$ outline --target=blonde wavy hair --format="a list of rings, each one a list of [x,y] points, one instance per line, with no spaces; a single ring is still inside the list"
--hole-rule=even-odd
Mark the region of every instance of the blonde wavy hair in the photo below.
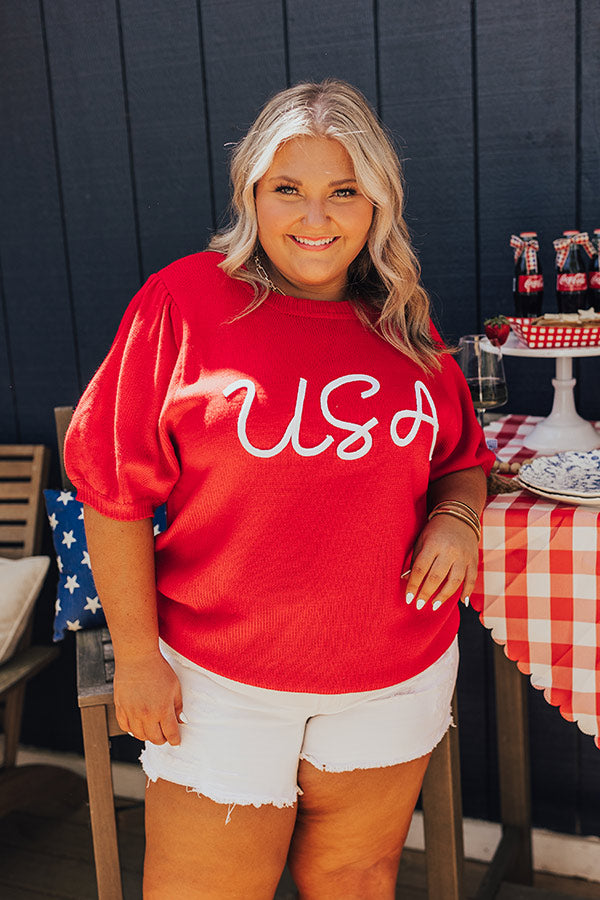
[[[403,181],[399,159],[389,138],[362,94],[346,82],[329,78],[321,83],[302,83],[280,92],[268,101],[247,133],[233,152],[230,172],[233,191],[231,207],[231,224],[211,239],[208,248],[226,254],[219,266],[230,276],[253,285],[254,297],[242,316],[258,307],[269,294],[269,285],[249,263],[260,249],[254,193],[255,184],[269,170],[278,147],[299,135],[333,138],[344,147],[352,160],[359,188],[375,208],[367,242],[348,269],[348,295],[357,316],[363,323],[428,372],[440,368],[440,356],[446,350],[432,338],[429,325],[429,297],[420,283],[420,265],[412,248],[407,227],[402,217],[404,200]],[[377,317],[370,316],[365,306],[377,310]]]

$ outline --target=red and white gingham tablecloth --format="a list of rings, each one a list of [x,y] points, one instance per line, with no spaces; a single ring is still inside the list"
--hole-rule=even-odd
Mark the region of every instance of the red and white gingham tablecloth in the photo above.
[[[483,514],[479,575],[471,600],[484,625],[522,672],[531,676],[533,686],[543,691],[547,702],[558,707],[564,718],[577,724],[583,732],[594,736],[596,746],[600,747],[600,508],[553,503],[526,491],[490,496]],[[523,438],[540,418],[510,415],[486,426],[486,437],[498,439],[498,458],[504,461],[520,461],[536,454],[522,446]]]

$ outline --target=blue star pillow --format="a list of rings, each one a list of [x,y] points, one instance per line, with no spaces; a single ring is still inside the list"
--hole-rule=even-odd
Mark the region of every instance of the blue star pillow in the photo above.
[[[59,574],[59,578],[55,611],[53,641],[63,640],[66,631],[75,631],[107,625],[94,583],[91,570],[83,519],[83,505],[76,499],[76,491],[45,490],[44,495],[49,522],[52,530]],[[154,532],[155,536],[166,529],[166,507],[162,506],[156,510],[154,518]]]

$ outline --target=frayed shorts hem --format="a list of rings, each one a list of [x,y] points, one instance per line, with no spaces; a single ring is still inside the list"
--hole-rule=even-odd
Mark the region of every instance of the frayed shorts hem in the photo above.
[[[231,806],[253,806],[257,808],[266,805],[271,805],[277,808],[286,808],[293,807],[297,802],[298,795],[303,793],[297,785],[293,796],[282,798],[259,798],[246,795],[238,795],[234,796],[232,792],[222,791],[207,785],[190,785],[183,779],[169,772],[169,777],[164,776],[148,763],[145,757],[147,751],[143,750],[139,760],[147,779],[147,788],[149,783],[154,783],[160,779],[185,787],[187,793],[194,793],[207,798],[218,804]]]
[[[389,767],[406,763],[423,757],[432,752],[445,736],[450,727],[455,725],[452,716],[449,716],[447,721],[432,740],[423,744],[420,750],[392,758],[388,761],[377,761],[353,760],[338,764],[332,763],[323,763],[310,754],[300,753],[300,759],[307,762],[320,771],[331,773],[341,773],[359,770],[364,770]]]
[[[189,785],[184,778],[179,778],[170,771],[168,779],[163,777],[147,760],[147,753],[145,749],[140,756],[140,762],[148,780],[147,785],[161,779],[183,786],[187,793],[195,793],[221,805],[229,806],[228,820],[234,806],[251,806],[259,808],[268,804],[280,809],[293,807],[303,793],[300,787],[296,786],[294,795],[283,798],[259,798],[246,795],[237,795],[205,785]],[[330,773],[341,773],[354,771],[384,768],[402,764],[421,758],[431,752],[441,741],[449,730],[455,723],[450,715],[443,728],[439,730],[435,738],[423,745],[420,752],[395,757],[387,761],[369,761],[363,760],[348,761],[339,764],[323,763],[310,754],[301,753],[299,759],[307,762],[320,771]]]

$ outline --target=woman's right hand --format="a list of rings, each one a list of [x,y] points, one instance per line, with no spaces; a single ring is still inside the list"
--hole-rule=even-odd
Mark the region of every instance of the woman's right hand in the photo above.
[[[84,508],[85,527],[94,581],[104,610],[112,639],[115,658],[114,694],[117,719],[121,728],[142,740],[157,744],[169,743],[175,746],[180,743],[178,720],[182,711],[182,699],[179,681],[172,668],[160,653],[156,597],[153,521],[150,517],[131,521],[112,519],[86,504]]]
[[[180,683],[174,671],[158,650],[154,654],[140,658],[115,661],[114,694],[117,719],[121,728],[139,739],[156,744],[168,743],[175,746],[180,744],[179,723],[183,705]]]

